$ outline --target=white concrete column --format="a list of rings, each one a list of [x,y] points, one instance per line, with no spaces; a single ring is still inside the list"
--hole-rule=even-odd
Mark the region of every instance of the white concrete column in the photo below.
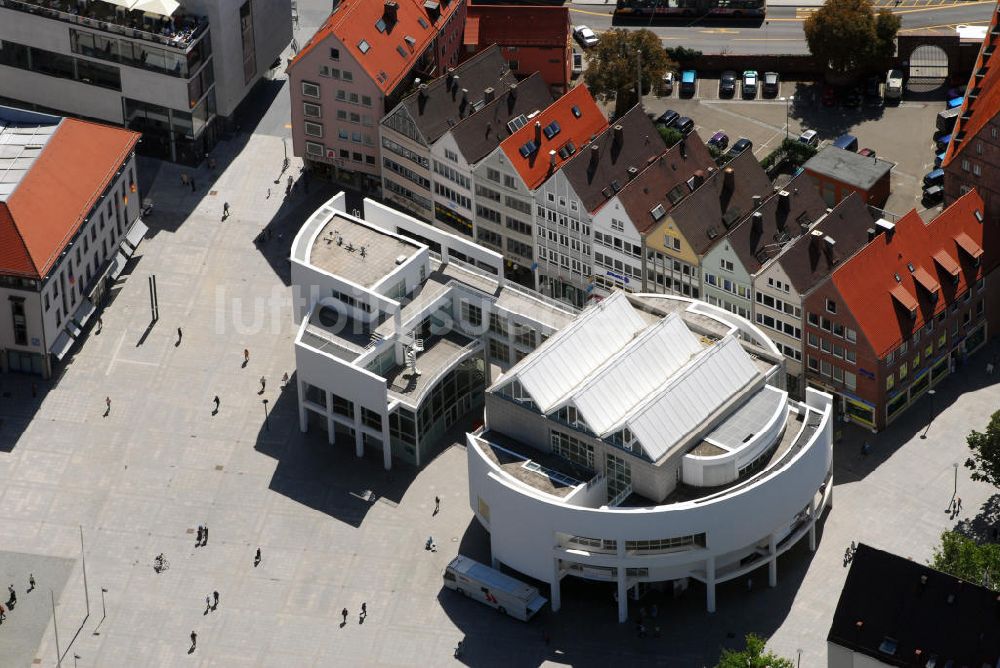
[[[361,409],[360,405],[355,404],[354,409],[354,424],[355,436],[356,456],[360,458],[364,456],[364,448],[360,416]]]
[[[384,467],[386,471],[391,470],[392,466],[392,457],[388,415],[382,415],[382,429],[383,457]]]
[[[491,567],[496,570],[500,569],[501,562],[491,550]]]
[[[768,549],[770,558],[768,566],[768,583],[771,588],[776,587],[777,581],[777,565],[776,542],[775,536],[772,532],[769,537]]]
[[[326,416],[328,432],[328,443],[331,445],[335,445],[335,426],[336,424],[333,418],[329,413]]]
[[[713,613],[716,611],[716,583],[715,560],[714,556],[709,556],[705,562],[706,576],[705,580],[706,590],[706,604],[708,612]]]
[[[306,395],[305,392],[307,384],[303,380],[298,380],[298,402],[300,426],[300,431],[304,433],[308,431],[308,419],[307,410],[304,405]]]
[[[809,538],[809,550],[815,553],[816,547],[816,526],[818,519],[818,506],[815,494],[810,502],[810,515]]]
[[[617,583],[618,605],[618,619],[619,623],[624,623],[628,621],[628,605],[626,569],[619,560],[619,565],[617,569]]]
[[[561,582],[560,561],[558,557],[554,557],[553,562],[553,573],[552,580],[550,584],[551,608],[553,612],[559,611],[561,604]]]

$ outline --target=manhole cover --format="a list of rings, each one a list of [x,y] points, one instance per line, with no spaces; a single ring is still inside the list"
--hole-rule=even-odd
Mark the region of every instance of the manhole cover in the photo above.
[[[224,468],[223,465],[216,465],[215,468],[216,471],[223,471]]]
[[[213,190],[209,192],[209,196],[216,196],[218,192],[217,190]]]

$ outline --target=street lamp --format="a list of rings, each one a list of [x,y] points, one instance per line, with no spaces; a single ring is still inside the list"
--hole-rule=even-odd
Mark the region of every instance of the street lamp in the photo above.
[[[269,426],[268,413],[267,409],[268,399],[264,398],[262,402],[264,408],[265,420],[265,427],[268,432],[269,430]]]
[[[926,427],[924,432],[920,436],[921,439],[926,439],[929,428],[935,416],[934,403],[935,389],[931,389],[927,392],[930,398],[931,416]]]
[[[959,464],[957,463],[953,463],[954,475],[953,499],[957,497],[957,476]]]
[[[786,109],[785,140],[787,141],[789,138],[789,129],[790,107],[791,102],[794,100],[794,96],[788,96],[786,97],[780,97],[779,100],[786,102]]]

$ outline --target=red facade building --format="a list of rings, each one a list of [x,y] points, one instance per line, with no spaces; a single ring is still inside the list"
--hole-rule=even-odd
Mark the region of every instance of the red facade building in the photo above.
[[[511,70],[521,77],[526,77],[537,71],[555,94],[565,93],[568,89],[571,72],[572,50],[570,42],[570,22],[568,8],[549,6],[478,5],[469,7],[465,24],[464,46],[468,57],[494,44],[498,45]]]
[[[809,385],[831,392],[837,399],[836,406],[848,419],[877,431],[882,429],[951,372],[965,364],[969,355],[985,344],[988,334],[986,307],[993,289],[990,272],[996,263],[996,254],[983,248],[984,225],[983,202],[974,190],[963,196],[928,224],[913,210],[894,224],[879,220],[872,240],[833,271],[829,279],[816,286],[802,301],[806,322],[806,374]],[[812,241],[820,245],[827,243],[819,236]]]

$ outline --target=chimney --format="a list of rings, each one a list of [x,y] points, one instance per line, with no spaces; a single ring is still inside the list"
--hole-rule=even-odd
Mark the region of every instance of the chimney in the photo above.
[[[757,233],[762,232],[763,222],[763,216],[762,212],[757,211],[752,214],[752,230]]]
[[[460,78],[458,74],[452,74],[452,95],[454,99],[458,91]]]
[[[887,242],[891,240],[894,233],[895,224],[885,219],[880,219],[876,221],[876,228],[878,232],[883,232],[886,234]]]
[[[706,174],[703,170],[699,169],[694,172],[693,177],[693,182],[694,188],[699,187],[704,182],[706,178]]]
[[[733,190],[735,183],[735,173],[733,167],[726,167],[724,170],[724,181],[723,185],[726,190]]]
[[[541,145],[541,140],[542,132],[541,125],[540,121],[536,120],[535,125],[535,136],[534,140],[537,145]]]
[[[493,101],[495,98],[495,92],[493,87],[487,87],[484,92],[484,101],[487,103]]]
[[[549,151],[549,161],[550,167],[554,169],[556,165],[556,152],[554,149]]]
[[[419,79],[417,79],[418,85],[418,95],[420,100],[426,99],[427,95],[427,84],[419,83]]]
[[[637,175],[638,174],[638,170],[635,166],[630,166],[627,171],[628,173],[628,179],[630,180],[634,179]]]
[[[397,22],[398,14],[398,3],[393,0],[385,0],[384,7],[383,19],[389,27],[393,26]]]
[[[778,192],[779,202],[779,208],[784,211],[788,210],[790,203],[790,192],[783,190]]]
[[[623,126],[619,124],[613,127],[613,145],[620,146],[623,140]]]
[[[588,171],[591,172],[595,169],[599,161],[600,157],[600,147],[595,143],[590,145],[590,161],[588,167]]]
[[[829,236],[823,236],[823,250],[828,263],[832,266],[835,262],[833,255],[835,244],[835,240]]]
[[[871,242],[875,237],[877,233],[876,232],[875,228],[868,228],[867,231],[868,238],[868,242]]]
[[[464,103],[468,101],[468,89],[466,88],[462,88],[461,91],[461,101]]]
[[[825,236],[823,232],[817,229],[813,229],[810,234],[810,245],[812,249],[817,251],[823,238]]]
[[[509,94],[511,99],[516,99],[517,97],[517,84],[511,84],[510,88],[509,89]]]
[[[686,146],[686,138],[682,138],[679,143],[679,153],[682,159],[686,159],[687,155]]]
[[[759,195],[756,195],[752,196],[752,209],[756,209],[760,206],[762,199],[763,198]]]

